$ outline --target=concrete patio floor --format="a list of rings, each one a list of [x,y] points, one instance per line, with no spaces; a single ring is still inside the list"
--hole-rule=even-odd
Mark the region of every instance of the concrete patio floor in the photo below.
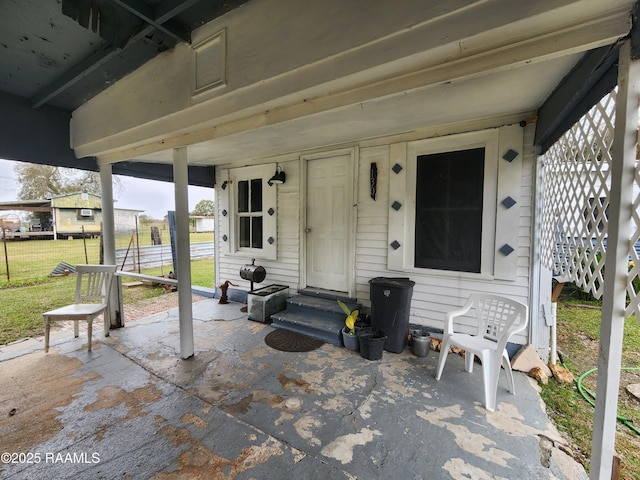
[[[264,338],[273,328],[247,319],[237,303],[222,305],[210,298],[193,304],[196,356],[187,360],[180,360],[177,308],[127,324],[106,338],[94,327],[94,351],[86,351],[86,332],[74,340],[71,325],[53,333],[50,353],[44,354],[42,337],[0,347],[0,452],[16,453],[0,462],[0,478],[9,479],[354,479],[564,479],[587,478],[582,467],[564,452],[569,449],[546,415],[534,381],[515,371],[516,396],[508,394],[504,377],[500,378],[496,413],[484,410],[481,366],[468,375],[461,357],[451,354],[440,382],[435,381],[436,352],[419,359],[407,349],[401,354],[385,353],[380,361],[368,361],[355,352],[327,344],[306,354],[276,351],[265,344]]]

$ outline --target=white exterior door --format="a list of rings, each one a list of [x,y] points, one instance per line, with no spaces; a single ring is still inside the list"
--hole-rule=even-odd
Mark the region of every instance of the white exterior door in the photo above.
[[[305,232],[306,238],[306,285],[311,287],[345,292],[349,291],[352,258],[351,251],[351,231],[353,202],[352,155],[351,151],[328,156],[307,158],[307,189],[306,224]]]

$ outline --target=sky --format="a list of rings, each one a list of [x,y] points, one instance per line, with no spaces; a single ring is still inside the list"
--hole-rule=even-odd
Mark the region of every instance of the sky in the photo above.
[[[169,210],[175,210],[174,187],[172,183],[133,178],[134,177],[118,176],[122,187],[118,192],[114,186],[115,208],[143,210],[142,214],[147,215],[153,218],[162,219]],[[16,201],[20,187],[17,183],[14,167],[18,162],[0,159],[0,202],[9,201]],[[194,210],[196,204],[201,200],[205,199],[214,200],[214,190],[209,188],[189,186],[188,192],[189,208],[190,212]]]

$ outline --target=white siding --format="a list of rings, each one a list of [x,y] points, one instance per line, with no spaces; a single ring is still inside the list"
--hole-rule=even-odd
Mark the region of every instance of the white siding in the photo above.
[[[533,167],[535,160],[532,145],[533,128],[529,128],[524,139],[526,150],[519,149],[521,160],[518,166],[520,186],[512,196],[519,202],[512,208],[519,213],[515,216],[514,235],[510,241],[515,243],[512,264],[512,272],[504,279],[467,276],[449,272],[436,273],[427,271],[406,273],[395,269],[387,269],[387,253],[389,240],[393,235],[388,236],[388,222],[390,209],[389,188],[392,163],[390,158],[391,146],[360,148],[359,171],[357,241],[356,246],[357,298],[366,306],[370,306],[369,295],[369,279],[380,276],[391,277],[408,277],[416,282],[413,292],[410,322],[442,329],[446,312],[463,304],[470,293],[478,291],[508,295],[526,303],[529,299],[529,284],[533,179]],[[378,169],[377,196],[375,201],[370,198],[369,179],[370,164],[376,162]],[[526,343],[528,337],[524,334],[514,340],[520,343]],[[496,248],[501,247],[500,240],[496,238]],[[506,177],[511,183],[514,178]]]
[[[389,197],[390,147],[386,146],[361,148],[358,169],[358,215],[356,239],[356,285],[357,297],[364,305],[369,306],[369,286],[368,281],[372,278],[388,274],[387,267],[387,248]],[[370,195],[370,169],[371,163],[376,163],[378,174],[376,200],[372,199]]]
[[[532,144],[534,128],[526,127],[519,177],[520,186],[515,188],[518,203],[513,207],[518,213],[515,219],[513,272],[500,280],[492,275],[467,275],[454,272],[412,271],[408,273],[387,267],[387,256],[389,239],[390,185],[392,161],[392,151],[399,151],[390,143],[357,148],[357,214],[355,264],[356,296],[365,307],[370,307],[369,280],[376,277],[408,277],[416,282],[413,292],[410,321],[416,324],[437,328],[443,328],[445,313],[464,304],[471,292],[485,292],[508,295],[528,304],[530,294],[529,280],[531,243],[535,156]],[[268,159],[281,165],[287,176],[287,183],[278,187],[278,260],[261,260],[255,262],[265,267],[268,275],[262,285],[275,283],[284,284],[294,290],[300,287],[301,254],[300,199],[301,185],[301,162],[289,158],[288,162],[277,158]],[[239,268],[250,262],[249,258],[227,255],[218,249],[216,276],[219,282],[229,279],[248,291],[249,283],[239,279]],[[370,171],[372,162],[377,166],[377,188],[375,201],[370,194]],[[519,343],[527,343],[527,333],[513,339]],[[515,179],[508,177],[510,183]]]

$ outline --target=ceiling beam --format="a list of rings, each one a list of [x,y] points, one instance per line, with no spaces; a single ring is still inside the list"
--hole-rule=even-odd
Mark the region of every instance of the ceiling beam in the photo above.
[[[69,70],[61,77],[41,89],[31,100],[33,108],[38,108],[70,87],[97,69],[109,62],[112,58],[116,56],[139,41],[143,41],[155,30],[154,26],[148,25],[134,36],[124,48],[118,48],[110,44],[104,46],[96,52],[91,55]],[[167,45],[171,49],[174,45]]]
[[[155,21],[163,23],[179,14],[198,3],[201,0],[165,0],[165,1],[157,5],[154,10]]]
[[[109,43],[98,50],[67,71],[60,77],[48,85],[42,88],[35,96],[31,98],[31,104],[33,108],[38,108],[102,66],[119,53],[123,49],[119,49]]]
[[[141,162],[123,161],[112,164],[112,174],[159,181],[173,182],[173,164],[168,164]],[[188,185],[212,188],[215,186],[215,166],[200,166],[190,165],[188,168]]]
[[[147,13],[154,18],[154,25],[150,24],[133,36],[124,48],[118,48],[110,44],[104,46],[77,64],[56,80],[42,88],[36,95],[31,98],[32,108],[38,108],[57,96],[94,71],[107,63],[114,57],[134,44],[138,41],[143,40],[157,29],[156,24],[166,24],[172,18],[201,0],[167,0],[155,8],[153,14]],[[112,0],[122,7],[126,3],[129,7],[134,7],[134,2],[142,4],[137,0]],[[162,31],[169,35],[172,39],[176,38],[175,34]],[[186,41],[180,37],[178,37],[179,41]],[[190,43],[190,34],[187,42]],[[168,45],[169,49],[174,45]]]
[[[162,20],[157,20],[155,11],[147,4],[141,0],[112,0],[113,3],[128,11],[152,26],[170,36],[179,42],[191,43],[190,35],[190,31],[178,22],[171,20],[166,14]]]

